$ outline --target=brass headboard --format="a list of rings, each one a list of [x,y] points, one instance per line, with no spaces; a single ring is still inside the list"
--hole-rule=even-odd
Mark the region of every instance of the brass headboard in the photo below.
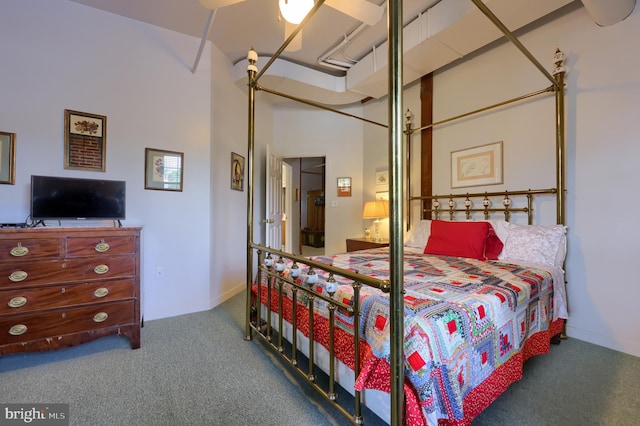
[[[411,217],[411,206],[413,201],[421,201],[422,208],[421,219],[439,219],[444,215],[448,215],[448,220],[456,220],[460,215],[466,220],[472,220],[474,213],[481,213],[484,220],[492,219],[492,213],[502,214],[505,221],[510,221],[512,213],[523,213],[527,215],[527,221],[529,225],[533,224],[533,202],[535,196],[544,195],[556,195],[558,191],[554,188],[532,190],[487,192],[441,195],[409,197],[409,217]],[[526,199],[526,206],[513,202],[519,199]],[[406,225],[410,226],[410,222]]]

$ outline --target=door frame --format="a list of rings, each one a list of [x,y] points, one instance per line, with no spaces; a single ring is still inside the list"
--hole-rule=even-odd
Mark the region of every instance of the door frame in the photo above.
[[[289,220],[291,215],[287,215],[286,230],[287,239],[291,236],[291,245],[286,249],[295,254],[302,254],[302,205],[303,201],[302,180],[302,165],[303,159],[322,159],[325,164],[323,167],[322,186],[326,197],[326,155],[310,155],[306,156],[284,156],[283,163],[292,167],[293,171],[290,175],[292,181],[291,185],[287,184],[287,188],[285,192],[286,196],[287,202],[291,201],[291,211],[295,208],[294,206],[297,202],[297,220]],[[293,177],[296,168],[295,163],[297,163],[297,169],[298,175],[295,183]],[[292,236],[297,235],[297,245]],[[325,218],[325,229],[326,227],[326,216]],[[295,250],[292,250],[295,246]]]
[[[286,214],[285,231],[285,251],[292,252],[293,254],[293,222],[292,218],[293,206],[293,179],[292,175],[293,171],[293,167],[285,161],[283,161],[283,182],[285,186],[285,210]]]

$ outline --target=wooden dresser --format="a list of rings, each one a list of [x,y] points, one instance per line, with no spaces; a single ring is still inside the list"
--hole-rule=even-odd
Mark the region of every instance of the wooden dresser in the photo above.
[[[0,229],[0,354],[56,349],[81,344],[107,335],[122,334],[129,338],[133,350],[140,347],[141,314],[140,309],[140,228],[51,228],[42,227],[27,229]]]

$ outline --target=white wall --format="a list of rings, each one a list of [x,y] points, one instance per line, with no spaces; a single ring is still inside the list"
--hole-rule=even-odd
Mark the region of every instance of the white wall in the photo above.
[[[216,46],[211,45],[212,84],[211,101],[212,114],[211,123],[211,200],[211,231],[212,257],[210,263],[210,290],[214,306],[220,303],[245,288],[246,277],[247,207],[248,182],[247,173],[248,161],[247,142],[248,138],[247,121],[247,97],[244,91],[235,85],[231,78],[232,64]],[[245,162],[244,191],[232,190],[230,185],[231,171],[231,152],[244,156]],[[271,114],[267,106],[267,115]]]
[[[326,184],[325,199],[325,249],[326,253],[344,252],[346,248],[345,238],[361,235],[363,192],[362,172],[363,168],[362,146],[363,142],[363,122],[355,119],[331,112],[315,109],[301,105],[275,106],[273,118],[274,122],[274,151],[284,157],[326,157],[325,180]],[[337,177],[352,177],[352,197],[337,197]],[[344,109],[346,113],[358,116],[362,115],[361,106],[352,106]]]
[[[567,210],[570,229],[570,246],[568,267],[570,319],[568,333],[572,336],[640,356],[640,312],[636,304],[640,297],[640,288],[635,268],[640,250],[640,235],[635,226],[635,214],[640,208],[635,170],[640,153],[640,145],[637,139],[640,132],[640,122],[637,118],[637,109],[640,102],[640,58],[637,54],[637,41],[640,37],[640,5],[636,5],[633,15],[613,27],[597,27],[583,11],[575,13],[565,20],[562,27],[554,26],[555,32],[564,34],[562,46],[567,46],[570,59],[569,92],[568,103],[570,157],[567,179],[569,192]],[[606,204],[608,211],[602,210]]]
[[[374,200],[376,196],[376,171],[390,170],[389,159],[389,140],[390,136],[388,126],[389,120],[388,113],[389,109],[388,98],[384,97],[379,100],[365,103],[364,114],[367,119],[385,126],[370,124],[365,125],[364,131],[363,154],[364,161],[363,182],[364,202]],[[403,92],[403,114],[409,110],[413,115],[413,128],[420,127],[420,81],[407,86]],[[413,165],[411,173],[411,184],[413,188],[412,195],[420,195],[420,170],[418,165]],[[412,158],[420,158],[420,132],[413,134],[411,140]],[[380,226],[381,233],[384,238],[389,238],[389,219],[383,219]],[[373,221],[362,220],[362,231],[366,228],[373,230]],[[406,149],[406,138],[403,136],[403,149]],[[408,211],[408,206],[404,205],[405,211]],[[354,234],[357,238],[364,235]]]
[[[209,269],[211,221],[210,136],[210,84],[209,52],[205,53],[197,74],[190,71],[199,43],[198,39],[144,24],[64,0],[3,1],[0,10],[0,55],[3,65],[0,74],[0,130],[17,133],[15,185],[0,185],[0,222],[22,222],[28,217],[30,176],[34,174],[127,180],[127,217],[123,226],[143,226],[143,304],[145,320],[206,309],[212,306]],[[63,133],[64,108],[107,116],[106,173],[63,169],[64,138]],[[144,190],[144,152],[146,147],[184,152],[184,192]],[[155,269],[164,266],[164,279],[155,279]]]
[[[640,297],[640,289],[634,268],[640,252],[640,234],[635,227],[633,214],[640,209],[634,169],[640,152],[637,136],[640,132],[637,108],[640,103],[640,58],[637,54],[637,41],[640,37],[640,6],[636,6],[634,13],[624,21],[611,27],[598,27],[582,8],[570,7],[567,14],[530,31],[519,39],[548,70],[553,70],[552,55],[557,47],[567,54],[566,124],[567,142],[567,224],[569,228],[569,246],[567,269],[569,307],[568,336],[581,339],[640,357],[640,311],[636,305]],[[450,151],[502,140],[504,144],[504,185],[470,188],[474,191],[555,187],[555,134],[553,97],[538,99],[434,129],[434,193],[450,193]],[[505,43],[441,71],[434,75],[434,122],[550,86],[550,82],[511,45]],[[555,220],[554,206],[542,205],[544,220]],[[366,117],[377,116],[380,105],[366,104]],[[405,93],[405,99],[415,99],[419,94],[412,88]],[[375,156],[365,149],[365,163],[375,162]],[[466,192],[466,187],[455,192]]]

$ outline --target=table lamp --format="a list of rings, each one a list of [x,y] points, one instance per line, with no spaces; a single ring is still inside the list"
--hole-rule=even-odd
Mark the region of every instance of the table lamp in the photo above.
[[[375,201],[370,201],[365,203],[363,214],[363,219],[374,219],[374,230],[373,241],[381,241],[382,239],[380,232],[380,219],[389,217],[389,204],[388,200],[377,200]]]

